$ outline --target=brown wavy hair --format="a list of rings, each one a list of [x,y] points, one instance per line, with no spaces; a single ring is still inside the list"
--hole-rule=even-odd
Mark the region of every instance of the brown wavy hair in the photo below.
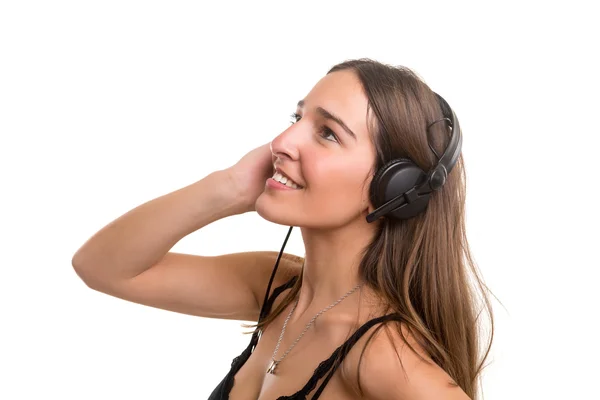
[[[442,188],[432,193],[426,211],[408,220],[381,219],[372,242],[365,248],[359,268],[359,278],[381,296],[389,308],[400,315],[409,332],[427,352],[433,361],[440,366],[470,398],[477,400],[480,386],[480,376],[492,345],[494,332],[494,320],[492,308],[487,294],[489,290],[483,280],[469,248],[465,225],[466,176],[462,154]],[[352,70],[360,80],[368,100],[369,130],[376,152],[372,174],[392,159],[402,157],[409,158],[426,172],[438,161],[428,145],[427,125],[443,117],[438,98],[416,73],[405,67],[388,65],[369,59],[358,59],[343,62],[332,67],[327,73],[343,70]],[[302,282],[301,275],[282,302],[258,324],[244,326],[262,329],[277,317],[298,295]],[[449,138],[447,127],[441,122],[430,127],[431,145],[440,156],[445,149]],[[491,326],[487,348],[480,349],[479,315],[484,308],[488,313]]]

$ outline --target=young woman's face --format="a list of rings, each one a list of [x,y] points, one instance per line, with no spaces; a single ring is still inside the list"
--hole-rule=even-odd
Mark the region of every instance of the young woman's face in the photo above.
[[[342,226],[359,218],[364,219],[364,213],[370,205],[368,193],[375,151],[367,130],[367,100],[359,80],[351,70],[333,72],[323,77],[297,106],[295,123],[271,141],[274,168],[279,169],[301,187],[283,189],[274,187],[277,183],[269,179],[265,190],[256,201],[256,211],[265,219],[284,225],[318,228],[333,228]]]

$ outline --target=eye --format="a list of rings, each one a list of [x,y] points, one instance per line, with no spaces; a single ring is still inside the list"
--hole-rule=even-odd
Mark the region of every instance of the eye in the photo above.
[[[325,139],[328,140],[332,141],[339,142],[335,133],[328,127],[324,125],[320,127],[319,131],[319,135]],[[299,121],[302,117],[297,113],[292,113],[290,117],[291,117],[291,124],[293,124]],[[326,138],[329,136],[333,136],[334,140],[328,139]]]
[[[338,142],[337,136],[335,134],[331,129],[326,126],[322,126],[319,131],[320,136],[327,140],[331,140],[326,138],[329,136],[333,136],[335,140],[332,141]]]

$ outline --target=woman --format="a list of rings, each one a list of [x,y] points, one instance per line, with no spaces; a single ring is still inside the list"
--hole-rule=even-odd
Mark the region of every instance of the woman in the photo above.
[[[249,346],[232,362],[231,369],[209,399],[477,399],[479,373],[491,347],[491,338],[485,356],[479,360],[476,291],[468,284],[472,275],[493,323],[491,307],[469,252],[464,224],[465,176],[461,157],[444,180],[438,181],[439,188],[413,204],[372,219],[372,212],[390,199],[386,191],[371,182],[385,180],[388,163],[399,158],[409,159],[424,171],[432,170],[459,129],[447,104],[410,70],[365,59],[346,61],[332,68],[298,104],[292,125],[269,143],[251,151],[232,167],[215,172],[193,184],[139,206],[107,225],[84,244],[73,257],[73,266],[85,283],[93,289],[142,304],[203,317],[257,321]],[[249,252],[210,257],[169,252],[173,245],[186,235],[221,218],[251,211],[276,224],[300,227],[305,246],[305,258],[279,252]]]

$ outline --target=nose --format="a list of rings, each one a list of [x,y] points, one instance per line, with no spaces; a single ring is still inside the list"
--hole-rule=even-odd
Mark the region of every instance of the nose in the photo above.
[[[300,132],[296,123],[277,136],[271,141],[270,148],[275,159],[285,159],[295,161],[299,159],[299,152]]]

